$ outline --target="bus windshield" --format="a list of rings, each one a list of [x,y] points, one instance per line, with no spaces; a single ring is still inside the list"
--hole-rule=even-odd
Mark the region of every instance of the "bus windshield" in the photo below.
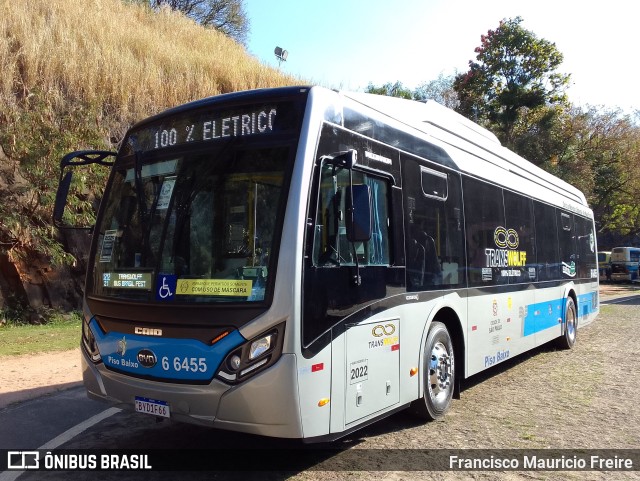
[[[102,296],[148,301],[207,302],[243,302],[264,300],[281,222],[279,218],[286,196],[283,187],[292,149],[290,145],[269,144],[261,148],[250,144],[228,141],[178,155],[168,155],[163,151],[116,166],[99,229],[93,281],[93,293]]]

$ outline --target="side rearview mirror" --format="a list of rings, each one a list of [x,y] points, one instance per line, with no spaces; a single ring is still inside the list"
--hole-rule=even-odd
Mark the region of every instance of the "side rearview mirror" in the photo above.
[[[371,239],[372,233],[371,189],[368,185],[359,184],[353,185],[347,190],[347,214],[346,219],[347,239],[351,242],[365,242]]]

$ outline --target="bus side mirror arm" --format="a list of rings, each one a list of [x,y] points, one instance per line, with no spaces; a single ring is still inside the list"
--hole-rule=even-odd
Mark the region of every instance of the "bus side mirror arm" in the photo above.
[[[333,153],[329,155],[323,156],[320,160],[324,163],[332,165],[336,167],[346,168],[351,170],[357,162],[357,152],[354,148],[349,150]]]
[[[53,223],[58,228],[64,228],[65,226],[62,219],[67,200],[72,178],[72,172],[68,171],[63,176],[62,171],[60,178],[56,195],[53,213]]]
[[[60,174],[53,212],[53,222],[56,227],[61,229],[65,228],[88,229],[93,229],[93,226],[69,226],[63,222],[63,216],[72,182],[73,172],[74,167],[95,164],[110,167],[114,164],[114,160],[110,160],[109,157],[116,157],[116,152],[106,151],[83,150],[69,153],[64,156],[60,163]]]

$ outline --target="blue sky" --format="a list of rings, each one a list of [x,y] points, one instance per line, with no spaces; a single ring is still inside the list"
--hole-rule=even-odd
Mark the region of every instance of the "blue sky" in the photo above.
[[[288,51],[288,60],[280,65],[281,70],[313,83],[333,88],[361,91],[371,82],[375,85],[398,81],[410,88],[437,78],[440,73],[448,75],[467,70],[469,60],[475,60],[474,48],[480,45],[480,35],[497,27],[501,19],[522,16],[524,28],[555,44],[565,58],[559,72],[572,74],[569,96],[574,104],[624,108],[629,112],[640,108],[640,96],[637,34],[640,29],[640,3],[636,0],[580,1],[564,0],[253,0],[244,1],[251,25],[248,43],[248,51],[268,65],[279,67],[273,50],[278,46]]]

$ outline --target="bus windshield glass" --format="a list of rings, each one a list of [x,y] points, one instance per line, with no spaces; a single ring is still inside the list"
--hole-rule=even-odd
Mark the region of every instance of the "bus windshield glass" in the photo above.
[[[297,142],[297,132],[275,133],[275,107],[263,122],[265,135],[214,137],[185,145],[157,148],[128,155],[115,165],[98,228],[93,273],[88,289],[90,295],[148,302],[173,303],[234,303],[261,302],[269,297],[270,273],[274,272],[292,162]],[[203,132],[211,137],[216,131],[212,121]],[[154,139],[148,127],[145,136]],[[227,132],[233,133],[233,126]]]

